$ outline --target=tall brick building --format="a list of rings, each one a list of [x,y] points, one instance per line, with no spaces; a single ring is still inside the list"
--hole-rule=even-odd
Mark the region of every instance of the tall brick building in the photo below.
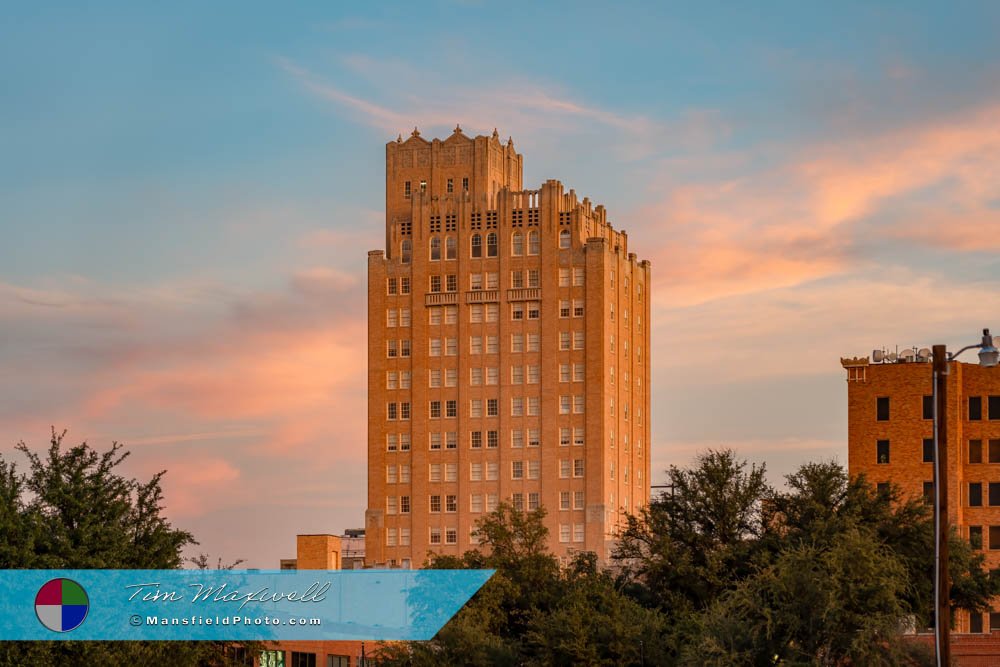
[[[496,135],[469,138],[457,127],[448,139],[427,141],[417,131],[386,145],[386,249],[368,253],[368,509],[366,513],[366,565],[419,567],[429,552],[459,554],[474,546],[474,522],[504,500],[526,510],[545,506],[551,547],[560,558],[585,549],[605,558],[623,510],[634,511],[649,499],[650,389],[649,301],[650,265],[629,252],[627,233],[613,229],[604,210],[550,179],[537,190],[522,190],[522,156]]]
[[[932,373],[931,364],[917,354],[909,354],[910,362],[871,363],[867,357],[840,359],[848,375],[848,421],[849,471],[852,476],[862,473],[875,485],[894,483],[900,487],[905,495],[933,497],[933,436]],[[960,535],[986,551],[986,568],[1000,568],[1000,367],[984,368],[977,365],[950,361],[947,398],[947,477],[950,521]],[[957,611],[955,621],[956,633],[979,633],[1000,630],[1000,600],[991,614],[971,616]]]

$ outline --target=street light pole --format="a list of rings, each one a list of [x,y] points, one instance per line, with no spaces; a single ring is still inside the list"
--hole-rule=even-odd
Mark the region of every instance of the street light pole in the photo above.
[[[948,359],[945,345],[933,345],[934,435],[935,443],[934,491],[935,497],[935,636],[937,667],[950,667],[950,587],[948,579],[948,539],[950,534],[948,512],[947,437],[947,393]]]
[[[979,364],[983,367],[995,367],[1000,359],[1000,353],[994,345],[989,329],[983,329],[981,343],[965,346],[953,354],[947,353],[945,345],[934,345],[932,370],[933,384],[935,457],[934,476],[935,544],[935,650],[937,667],[950,667],[950,586],[948,578],[948,543],[950,528],[948,515],[947,434],[947,381],[949,373],[949,363],[968,349],[979,348]]]

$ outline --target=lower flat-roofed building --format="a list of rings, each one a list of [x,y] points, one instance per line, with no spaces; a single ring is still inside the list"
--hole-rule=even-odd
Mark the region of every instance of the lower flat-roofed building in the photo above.
[[[934,455],[932,366],[926,349],[898,356],[906,361],[872,363],[868,357],[842,358],[841,363],[847,374],[848,396],[848,465],[851,476],[861,474],[878,487],[895,483],[905,496],[934,498]],[[988,368],[954,361],[948,363],[947,394],[947,452],[946,475],[949,520],[959,535],[984,552],[988,570],[1000,568],[1000,367]],[[962,645],[974,646],[981,656],[984,640],[977,638],[962,639],[962,635],[988,635],[995,632],[994,656],[1000,656],[1000,598],[985,614],[954,613],[955,657],[964,656]],[[988,664],[962,659],[960,665]]]

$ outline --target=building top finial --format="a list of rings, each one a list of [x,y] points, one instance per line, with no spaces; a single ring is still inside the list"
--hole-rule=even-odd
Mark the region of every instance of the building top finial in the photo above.
[[[498,133],[497,128],[494,128],[492,136],[494,139],[498,139]]]
[[[461,129],[459,124],[456,124],[456,126],[454,130],[454,133],[461,133],[462,130]]]
[[[420,136],[420,133],[417,127],[415,126],[413,131],[411,134],[411,136],[418,137]]]
[[[400,133],[397,138],[397,143],[402,143],[403,140],[402,139],[401,133]]]
[[[508,139],[508,145],[509,147],[513,147],[513,141],[511,136],[509,136]]]

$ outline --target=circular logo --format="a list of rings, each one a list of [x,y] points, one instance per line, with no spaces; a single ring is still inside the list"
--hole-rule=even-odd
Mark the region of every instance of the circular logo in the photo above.
[[[49,581],[42,586],[36,595],[35,604],[36,615],[42,625],[55,632],[69,632],[80,626],[84,621],[89,611],[89,599],[85,590],[79,584],[72,580],[64,578],[57,578]]]

